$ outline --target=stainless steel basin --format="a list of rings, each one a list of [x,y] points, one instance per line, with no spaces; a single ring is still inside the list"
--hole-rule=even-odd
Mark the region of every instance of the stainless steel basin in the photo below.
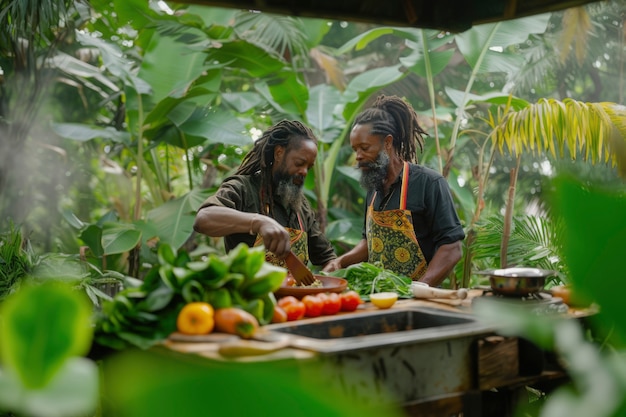
[[[262,326],[269,337],[289,338],[291,346],[316,352],[315,369],[325,376],[322,383],[335,389],[340,393],[362,403],[376,405],[391,400],[405,404],[409,404],[431,398],[470,390],[476,388],[474,341],[494,332],[472,315],[416,306],[395,306],[388,310],[375,310]]]
[[[420,307],[411,308],[396,308],[388,310],[377,310],[348,315],[328,316],[305,320],[265,326],[267,332],[276,332],[290,336],[292,346],[322,353],[332,353],[382,347],[383,346],[410,344],[430,342],[437,340],[458,338],[487,333],[492,331],[470,315]]]

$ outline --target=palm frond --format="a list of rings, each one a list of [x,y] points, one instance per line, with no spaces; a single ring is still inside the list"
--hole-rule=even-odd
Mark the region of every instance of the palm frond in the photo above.
[[[560,254],[562,245],[561,238],[564,226],[560,219],[549,216],[538,216],[525,215],[513,217],[511,235],[507,252],[507,265],[528,266],[558,271],[562,280],[566,279],[567,273],[565,265],[561,261]],[[472,246],[473,256],[473,261],[480,265],[482,269],[499,268],[501,264],[500,253],[500,247],[504,225],[504,220],[502,216],[491,216],[476,224],[476,238]]]
[[[586,103],[570,99],[561,101],[553,99],[542,99],[518,111],[509,113],[503,122],[494,128],[491,138],[502,153],[505,146],[513,154],[528,151],[538,154],[545,154],[554,158],[568,156],[573,159],[580,157],[595,164],[600,162],[611,163],[614,167],[618,162],[617,153],[618,149],[612,137],[618,136],[621,142],[626,141],[626,123],[622,122],[626,117],[626,107],[613,103]]]
[[[51,28],[58,27],[60,21],[65,17],[74,1],[68,0],[59,0],[42,2],[35,0],[10,0],[4,3],[0,9],[0,24],[3,33],[7,33],[14,37],[23,37],[31,39],[36,35],[41,35],[48,32]]]
[[[305,33],[299,20],[293,17],[276,15],[262,13],[242,12],[236,15],[234,28],[237,34],[243,39],[267,50],[289,58],[293,57],[306,58],[308,55]]]

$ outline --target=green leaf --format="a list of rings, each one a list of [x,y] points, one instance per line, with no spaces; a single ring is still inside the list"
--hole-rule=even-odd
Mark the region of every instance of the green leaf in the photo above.
[[[94,84],[93,80],[105,87],[112,92],[119,93],[119,88],[100,68],[60,51],[56,51],[55,55],[47,59],[50,66],[55,66],[64,73],[69,74],[80,79],[84,79],[86,85],[95,91],[101,94],[105,95],[105,90]]]
[[[110,255],[128,252],[137,246],[141,239],[141,232],[134,227],[134,225],[121,223],[114,223],[108,222],[103,225],[102,236],[102,246],[104,251],[103,255]]]
[[[254,278],[255,280],[259,280],[264,279],[269,280],[271,284],[271,290],[272,292],[279,288],[282,282],[285,277],[287,272],[285,268],[279,267],[267,262],[265,262],[256,274]]]
[[[209,257],[208,265],[204,273],[200,278],[203,284],[207,282],[212,282],[215,280],[221,280],[228,272],[230,268],[230,260],[225,258],[220,257],[212,253]]]
[[[275,296],[273,292],[269,292],[269,293],[259,299],[263,302],[263,310],[262,317],[258,320],[261,325],[269,324],[273,317],[274,312],[274,308],[276,304],[276,300]]]
[[[128,23],[132,24],[134,28],[138,30],[143,28],[150,23],[148,16],[155,14],[150,8],[148,4],[140,0],[114,0],[115,13],[119,16],[120,22]]]
[[[263,102],[262,98],[256,93],[252,92],[239,92],[235,93],[223,93],[222,96],[223,100],[240,113],[245,113],[258,107],[262,106]]]
[[[173,298],[175,294],[171,288],[167,286],[162,286],[157,289],[150,292],[142,303],[138,305],[138,309],[144,310],[150,312],[154,312],[162,309],[166,307],[170,302]]]
[[[246,273],[246,261],[248,257],[248,253],[250,249],[245,243],[240,243],[227,254],[226,257],[230,266],[230,271],[239,273],[244,274]]]
[[[157,252],[158,260],[161,265],[174,265],[176,260],[177,254],[176,250],[172,248],[171,244],[165,243],[160,243]]]
[[[89,300],[81,293],[75,291],[67,285],[53,281],[46,281],[40,285],[30,286],[22,286],[20,290],[7,298],[2,306],[1,315],[3,322],[0,332],[2,363],[16,373],[26,388],[41,388],[51,381],[69,357],[83,355],[88,351],[92,339],[91,318],[92,306]]]
[[[394,83],[405,77],[409,73],[404,71],[403,66],[399,64],[394,66],[373,69],[362,73],[356,76],[351,80],[344,93],[344,97],[347,102],[343,113],[345,120],[351,120],[373,93],[378,92],[383,87]]]
[[[66,360],[44,389],[29,389],[22,386],[20,381],[10,372],[0,372],[0,402],[5,410],[10,410],[22,415],[45,417],[70,416],[81,416],[94,415],[98,402],[99,389],[98,368],[94,362],[88,359],[79,357],[74,357]]]
[[[204,288],[198,281],[192,280],[185,283],[182,288],[181,294],[186,303],[198,301],[204,301],[206,297],[206,293]]]
[[[416,40],[418,35],[415,29],[407,28],[379,27],[365,32],[351,39],[339,48],[338,47],[337,54],[344,54],[353,49],[357,50],[362,50],[372,42],[382,36],[394,34],[392,35],[409,39]]]
[[[222,42],[219,46],[213,45],[207,52],[206,58],[207,62],[218,62],[225,66],[247,71],[253,77],[265,77],[270,76],[279,72],[285,67],[285,63],[276,57],[271,55],[264,49],[242,40]]]
[[[400,58],[401,63],[410,69],[410,71],[424,78],[433,77],[441,72],[447,66],[455,52],[453,49],[438,50],[451,40],[451,35],[441,36],[440,31],[426,30],[421,30],[416,34],[417,40],[406,40],[407,46],[412,49],[412,53],[405,57]]]
[[[251,279],[256,276],[257,272],[258,272],[265,262],[265,250],[263,246],[257,246],[249,249],[245,263],[244,275],[245,275],[247,279]]]
[[[205,294],[205,301],[209,303],[214,309],[227,308],[232,306],[232,299],[231,294],[229,290],[225,288],[219,288],[215,290],[210,291]]]
[[[168,201],[164,204],[148,212],[147,217],[149,221],[155,225],[159,239],[164,243],[168,243],[175,248],[180,248],[187,240],[191,235],[193,231],[193,224],[195,220],[195,213],[202,203],[210,194],[208,190],[194,189],[182,197],[177,199]]]
[[[155,34],[147,46],[141,65],[139,76],[152,87],[152,100],[157,103],[168,97],[184,97],[186,92],[190,89],[191,85],[202,73],[206,66],[204,62],[206,55],[201,51],[194,50],[172,37]]]
[[[329,143],[338,138],[334,137],[326,138],[322,134],[336,125],[336,114],[340,113],[343,105],[340,91],[333,87],[325,84],[320,84],[311,88],[306,114],[307,120],[309,124],[315,131],[319,139],[323,142]]]
[[[513,72],[519,69],[524,60],[521,56],[502,52],[506,47],[524,42],[530,34],[545,32],[550,14],[539,15],[526,18],[476,26],[455,36],[456,44],[470,66],[479,72]]]
[[[203,107],[206,102],[202,104],[196,102],[204,101],[215,94],[211,91],[200,87],[195,87],[186,92],[185,97],[176,97],[168,96],[159,101],[146,117],[144,122],[148,128],[146,131],[149,137],[151,131],[171,122],[173,117],[169,116],[174,112],[178,112],[177,106],[186,106],[190,104],[194,107]],[[215,76],[221,79],[221,73],[218,72]],[[211,74],[216,73],[213,70]]]
[[[52,123],[52,130],[60,136],[64,138],[83,142],[95,139],[108,139],[114,142],[128,144],[130,143],[130,133],[123,131],[118,131],[111,127],[107,127],[103,128],[84,124],[72,123]]]
[[[180,290],[178,286],[178,281],[174,273],[174,266],[168,264],[162,265],[159,269],[159,275],[163,283],[170,288],[176,291]]]
[[[570,272],[572,285],[575,293],[597,302],[601,308],[604,326],[615,326],[612,330],[620,337],[622,345],[626,344],[626,321],[622,319],[624,307],[623,295],[626,290],[626,281],[624,277],[624,243],[626,239],[626,194],[623,187],[608,187],[601,184],[591,183],[566,175],[561,175],[554,179],[555,189],[550,199],[550,203],[554,212],[560,214],[566,222],[562,237],[564,258]]]
[[[180,130],[187,134],[203,138],[209,143],[221,143],[238,146],[243,146],[251,144],[251,138],[246,133],[245,126],[234,116],[230,113],[221,109],[212,109],[212,110],[198,114],[194,117],[187,120],[180,126]]]
[[[309,95],[309,90],[299,74],[293,71],[285,69],[280,72],[274,77],[267,82],[271,96],[270,104],[278,104],[277,108],[288,114],[300,115],[305,113],[307,108]]]

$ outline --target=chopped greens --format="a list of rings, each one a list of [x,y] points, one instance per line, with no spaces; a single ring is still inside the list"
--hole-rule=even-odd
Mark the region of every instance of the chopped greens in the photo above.
[[[412,281],[409,277],[402,275],[398,275],[389,270],[380,267],[375,264],[365,262],[361,262],[340,270],[334,271],[332,275],[338,277],[342,277],[348,281],[348,287],[352,290],[356,291],[364,300],[368,301],[370,293],[389,292],[396,292],[400,298],[412,298],[413,294],[410,286]]]

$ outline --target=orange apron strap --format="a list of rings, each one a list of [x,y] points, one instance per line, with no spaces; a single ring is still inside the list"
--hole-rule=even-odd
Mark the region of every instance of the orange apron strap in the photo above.
[[[299,222],[300,230],[303,231],[304,231],[303,223],[301,218],[300,213],[297,213],[298,220]]]
[[[370,205],[371,206],[373,207],[373,203],[374,203],[376,195],[377,195],[377,191],[375,191],[371,200]]]
[[[403,170],[401,190],[400,199],[400,207],[398,207],[402,210],[406,209],[407,194],[408,186],[408,179],[409,171],[408,162],[405,161],[404,164]]]

